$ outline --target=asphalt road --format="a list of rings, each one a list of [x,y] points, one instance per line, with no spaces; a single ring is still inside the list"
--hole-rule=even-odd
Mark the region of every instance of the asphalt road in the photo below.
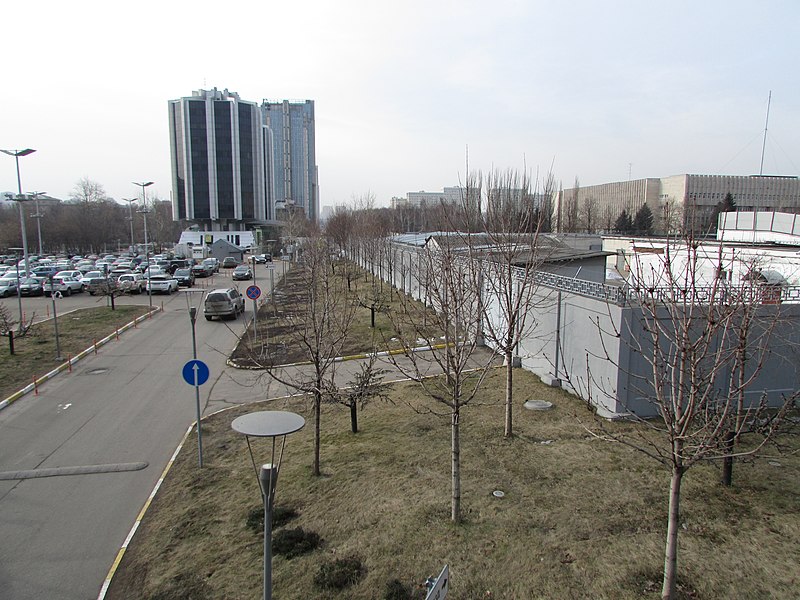
[[[131,468],[134,463],[147,463],[146,469],[128,471],[7,480],[0,481],[0,597],[9,600],[53,598],[83,600],[96,597],[113,559],[178,443],[195,417],[194,391],[181,377],[182,366],[192,358],[190,321],[184,293],[154,297],[154,304],[164,302],[164,311],[101,349],[97,355],[79,363],[71,373],[63,373],[40,388],[40,396],[27,395],[0,413],[0,472],[113,464],[114,468]],[[247,320],[206,322],[200,315],[196,325],[198,357],[209,365],[212,380],[200,389],[204,406],[214,389],[250,390],[242,400],[264,398],[247,384],[240,384],[225,375],[225,360]],[[85,294],[59,300],[59,313],[68,306],[92,304],[97,300]],[[259,267],[259,285],[266,291],[269,279],[261,276],[266,269]],[[217,275],[213,287],[227,286],[225,275]],[[25,299],[25,310],[30,310],[39,299]],[[146,295],[123,301],[146,302]],[[239,282],[242,290],[253,282]]]

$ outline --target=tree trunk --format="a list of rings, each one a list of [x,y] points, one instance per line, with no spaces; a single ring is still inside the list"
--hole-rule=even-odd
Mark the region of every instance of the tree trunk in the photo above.
[[[457,524],[461,522],[461,512],[460,508],[461,494],[460,469],[460,448],[459,425],[459,413],[457,408],[454,408],[451,417],[451,461],[452,485],[451,520]]]
[[[721,481],[722,485],[729,487],[732,485],[732,476],[734,459],[732,455],[734,451],[735,441],[735,433],[732,431],[728,431],[725,435],[723,444],[725,455],[723,459],[722,474]]]
[[[684,471],[679,467],[673,466],[670,489],[669,505],[668,528],[665,553],[664,575],[662,589],[662,600],[674,600],[676,589],[677,560],[679,521],[680,490]]]
[[[357,405],[354,400],[350,406],[351,427],[352,433],[358,433],[358,424],[357,409]]]
[[[315,423],[314,446],[314,452],[313,475],[318,476],[320,475],[320,433],[321,409],[321,398],[319,392],[315,392],[314,403]]]
[[[510,437],[513,435],[513,395],[512,391],[513,387],[513,354],[511,351],[507,351],[505,355],[506,365],[506,381],[505,404],[505,418],[504,437]]]

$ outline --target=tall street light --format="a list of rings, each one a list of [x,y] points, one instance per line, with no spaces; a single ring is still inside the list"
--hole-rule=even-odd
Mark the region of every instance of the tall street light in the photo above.
[[[0,149],[0,152],[15,157],[17,178],[18,182],[18,199],[22,199],[22,190],[19,163],[19,157],[27,156],[36,151],[33,149],[27,148],[22,150],[8,150]],[[21,224],[24,262],[26,274],[29,274],[29,262],[27,246],[27,237],[25,229],[25,222],[24,215],[21,204],[19,206]]]
[[[139,213],[143,214],[144,224],[145,250],[146,254],[147,274],[148,300],[150,309],[152,312],[152,304],[151,275],[149,260],[149,250],[147,230],[147,214],[149,211],[146,200],[146,188],[155,182],[149,181],[140,183],[138,182],[132,182],[133,184],[142,187],[142,208],[136,211]]]
[[[35,214],[30,214],[31,218],[35,218],[37,221],[38,243],[39,243],[38,247],[39,257],[41,258],[43,255],[43,248],[41,226],[41,219],[45,216],[41,213],[38,202],[39,196],[46,194],[46,192],[36,191],[38,192],[31,192],[30,195],[34,197],[35,203],[35,207],[36,211]]]
[[[147,276],[148,301],[150,310],[152,311],[152,301],[151,278],[151,266],[149,262],[149,244],[148,240],[147,217],[149,210],[145,207],[137,210],[137,213],[143,214],[144,230],[144,239],[146,255],[145,260]]]
[[[134,230],[132,206],[133,202],[137,200],[134,198],[130,199],[124,198],[122,200],[129,203],[129,217],[128,219],[130,223],[130,232],[131,248],[131,252],[133,252],[135,247],[134,234]]]

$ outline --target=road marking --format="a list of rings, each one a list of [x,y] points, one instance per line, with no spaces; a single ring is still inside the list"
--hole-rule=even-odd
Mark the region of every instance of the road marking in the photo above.
[[[66,404],[59,404],[58,407],[63,410],[66,410],[72,406],[72,403],[68,403]]]
[[[148,466],[148,462],[109,464],[66,467],[45,468],[29,470],[24,470],[0,472],[0,480],[16,480],[60,476],[121,472],[142,470]]]

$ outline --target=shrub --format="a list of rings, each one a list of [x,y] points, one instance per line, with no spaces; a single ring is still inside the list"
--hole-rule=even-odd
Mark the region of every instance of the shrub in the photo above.
[[[294,529],[284,529],[279,531],[273,535],[272,548],[274,553],[283,555],[288,559],[310,552],[315,549],[320,545],[321,539],[319,535],[314,532],[307,531],[299,527]]]
[[[396,578],[386,582],[383,600],[424,600],[427,594],[423,586],[412,587],[411,585],[405,584]]]
[[[318,588],[325,589],[341,590],[359,581],[366,572],[366,568],[359,557],[351,556],[322,564],[314,578],[314,583]]]
[[[299,516],[297,512],[294,508],[278,506],[273,509],[273,528],[281,527]],[[263,506],[253,508],[249,511],[246,520],[246,526],[256,534],[263,535],[263,523],[264,511]]]

